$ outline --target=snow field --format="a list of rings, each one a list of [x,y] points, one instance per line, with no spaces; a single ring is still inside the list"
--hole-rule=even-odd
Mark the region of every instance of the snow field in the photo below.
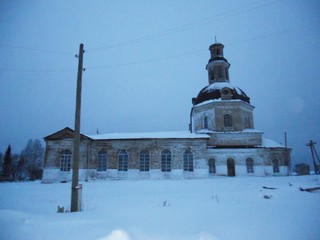
[[[189,239],[202,240],[280,239],[320,239],[320,192],[300,192],[299,186],[308,187],[320,186],[320,176],[314,176],[291,177],[221,177],[209,179],[179,180],[141,180],[99,181],[83,182],[83,199],[84,211],[75,213],[56,213],[58,205],[69,209],[70,203],[71,187],[70,183],[41,184],[40,182],[10,183],[0,183],[0,225],[1,239],[29,239],[38,240],[42,239],[127,240]],[[264,190],[263,186],[277,188]]]

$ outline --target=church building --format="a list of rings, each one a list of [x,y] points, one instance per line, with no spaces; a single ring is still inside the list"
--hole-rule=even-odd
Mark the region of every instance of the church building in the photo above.
[[[263,137],[263,132],[254,129],[253,111],[255,107],[250,104],[250,99],[244,91],[230,83],[229,74],[230,63],[223,56],[224,44],[216,43],[209,47],[210,53],[210,58],[206,67],[208,74],[208,85],[202,89],[196,97],[192,99],[192,106],[190,114],[189,131],[179,132],[114,133],[93,135],[81,134],[79,168],[79,176],[80,180],[101,179],[155,179],[206,178],[218,176],[252,176],[287,175],[291,149],[284,146],[272,140]],[[43,177],[43,182],[49,182],[72,181],[72,158],[74,131],[67,127],[59,131],[45,137],[46,146]]]

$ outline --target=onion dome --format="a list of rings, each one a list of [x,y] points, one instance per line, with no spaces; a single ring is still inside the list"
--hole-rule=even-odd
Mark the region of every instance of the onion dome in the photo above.
[[[192,99],[193,106],[203,102],[210,100],[241,100],[250,103],[250,99],[244,92],[244,91],[239,88],[232,85],[228,82],[216,82],[207,86],[200,91],[197,97]]]

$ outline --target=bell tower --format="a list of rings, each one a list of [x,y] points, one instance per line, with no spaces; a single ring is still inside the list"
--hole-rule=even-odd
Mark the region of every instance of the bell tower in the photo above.
[[[224,57],[223,51],[224,45],[220,43],[215,43],[209,46],[210,58],[206,66],[208,73],[208,86],[201,89],[197,97],[192,99],[193,106],[191,110],[190,119],[190,128],[192,132],[199,133],[207,133],[210,137],[208,144],[217,147],[225,147],[254,146],[261,145],[261,132],[254,130],[253,113],[254,106],[250,105],[250,98],[238,87],[230,84],[229,75],[229,70],[230,64]]]
[[[218,82],[229,82],[229,69],[230,65],[227,60],[223,57],[223,51],[224,45],[220,43],[215,43],[210,46],[209,49],[211,57],[209,60],[208,64],[206,65],[206,69],[208,72],[208,83],[210,84]]]

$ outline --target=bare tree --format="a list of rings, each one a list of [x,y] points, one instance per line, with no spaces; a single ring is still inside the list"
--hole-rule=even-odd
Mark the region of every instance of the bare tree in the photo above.
[[[19,164],[23,164],[25,169],[28,173],[30,180],[41,179],[42,177],[43,159],[44,153],[44,149],[41,144],[40,140],[36,139],[34,141],[30,139],[27,144],[26,148],[21,152],[20,159],[23,159],[21,163]]]
[[[25,180],[28,175],[28,173],[26,169],[25,168],[25,161],[23,156],[17,156],[16,160],[16,164],[14,164],[14,172],[13,176],[15,180]]]

